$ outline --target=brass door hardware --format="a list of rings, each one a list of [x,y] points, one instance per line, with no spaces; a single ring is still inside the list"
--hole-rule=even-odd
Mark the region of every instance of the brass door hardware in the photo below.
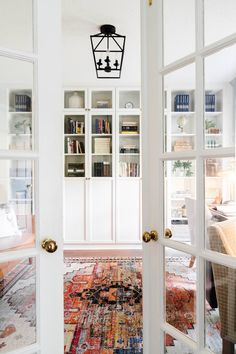
[[[153,2],[153,0],[149,0],[149,6],[151,6]]]
[[[156,241],[158,240],[158,232],[156,230],[152,230],[151,232],[150,230],[150,233],[146,231],[143,234],[143,241],[146,243],[150,242],[151,240]]]
[[[50,253],[52,253],[56,252],[56,251],[58,247],[56,241],[55,241],[51,239],[44,239],[41,243],[42,248],[46,251]]]
[[[172,231],[168,228],[166,228],[165,231],[165,238],[170,239],[172,236]]]

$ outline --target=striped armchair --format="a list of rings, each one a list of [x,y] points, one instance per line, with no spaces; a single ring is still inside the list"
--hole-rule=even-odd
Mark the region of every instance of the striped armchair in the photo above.
[[[221,324],[221,335],[223,342],[223,354],[234,354],[234,344],[236,344],[236,269],[231,268],[214,263],[212,263],[213,272],[217,298],[219,309]],[[236,217],[228,220],[214,224],[208,227],[208,233],[210,246],[210,250],[236,257]]]

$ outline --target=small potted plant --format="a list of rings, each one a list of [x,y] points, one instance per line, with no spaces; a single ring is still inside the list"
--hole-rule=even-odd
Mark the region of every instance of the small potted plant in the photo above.
[[[191,177],[193,175],[192,168],[192,162],[190,161],[184,161],[176,160],[173,165],[172,172],[173,172],[175,176],[182,176]]]

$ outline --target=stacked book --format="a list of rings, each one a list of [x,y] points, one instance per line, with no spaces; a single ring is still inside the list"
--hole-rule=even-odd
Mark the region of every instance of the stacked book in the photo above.
[[[176,140],[173,146],[173,149],[175,152],[184,151],[192,150],[193,149],[192,145],[189,140],[179,139],[180,140]]]
[[[120,153],[124,154],[135,153],[139,153],[139,150],[137,146],[135,145],[123,145],[120,149]]]
[[[175,96],[174,103],[174,111],[178,112],[189,111],[189,94],[179,94]]]
[[[214,112],[215,110],[215,94],[206,94],[205,97],[205,111],[208,112]]]
[[[74,119],[69,119],[68,122],[67,130],[68,134],[84,134],[85,131],[84,126],[84,122],[78,121],[72,120]]]
[[[29,95],[21,94],[16,94],[15,97],[15,111],[24,112],[31,112],[31,97],[27,96]]]
[[[74,139],[72,139],[68,137],[67,140],[67,153],[70,154],[80,154],[85,153],[84,143],[78,140]]]
[[[94,162],[94,177],[110,177],[111,175],[111,163],[106,161],[102,161],[104,162]]]
[[[138,134],[138,122],[131,121],[129,122],[124,122],[126,121],[122,122],[121,129],[121,134]]]
[[[120,162],[119,167],[119,173],[120,177],[138,177],[139,175],[139,165],[138,163],[128,162]]]
[[[109,154],[111,151],[111,138],[94,138],[94,153],[97,154]]]
[[[111,134],[111,124],[109,120],[110,119],[106,119],[100,118],[95,120],[95,133],[98,134]]]
[[[67,173],[68,177],[84,177],[85,175],[85,168],[84,163],[69,163],[68,166]]]

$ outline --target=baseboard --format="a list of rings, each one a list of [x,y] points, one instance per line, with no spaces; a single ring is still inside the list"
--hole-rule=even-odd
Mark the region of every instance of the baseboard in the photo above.
[[[142,244],[88,244],[68,243],[64,243],[64,255],[67,256],[109,256],[142,256]]]

